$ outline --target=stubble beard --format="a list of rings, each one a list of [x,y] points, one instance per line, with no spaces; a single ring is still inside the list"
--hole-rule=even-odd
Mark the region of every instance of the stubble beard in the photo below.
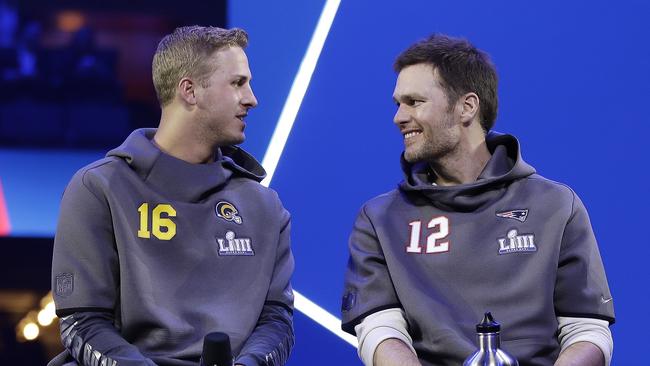
[[[412,164],[422,162],[430,163],[438,161],[453,152],[459,141],[454,141],[453,134],[449,132],[456,124],[452,115],[447,115],[441,122],[435,138],[431,129],[427,129],[422,132],[423,143],[419,146],[414,146],[405,149],[404,156],[405,160]]]
[[[218,121],[207,119],[202,123],[202,127],[199,133],[199,137],[204,143],[219,147],[226,146],[231,146],[240,144],[244,142],[244,138],[239,136],[233,136],[230,130],[234,130],[233,126],[228,126],[226,121]]]

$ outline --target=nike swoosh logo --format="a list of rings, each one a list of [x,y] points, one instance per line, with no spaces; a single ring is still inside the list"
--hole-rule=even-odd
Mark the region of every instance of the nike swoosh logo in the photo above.
[[[602,296],[601,297],[601,303],[604,304],[608,303],[608,302],[612,301],[613,298],[611,297],[607,298],[607,299]]]

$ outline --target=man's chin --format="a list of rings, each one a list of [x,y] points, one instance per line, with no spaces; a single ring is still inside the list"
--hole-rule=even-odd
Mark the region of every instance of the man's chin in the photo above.
[[[413,151],[405,150],[404,153],[404,158],[408,163],[412,164],[420,162],[424,160],[423,157],[421,153],[417,151]]]
[[[233,136],[232,136],[230,145],[237,145],[242,144],[245,140],[245,135],[242,131],[240,134]]]
[[[238,145],[242,144],[245,140],[245,136],[242,135],[241,137],[234,137],[226,139],[223,139],[216,145],[221,147],[226,146],[231,146]]]

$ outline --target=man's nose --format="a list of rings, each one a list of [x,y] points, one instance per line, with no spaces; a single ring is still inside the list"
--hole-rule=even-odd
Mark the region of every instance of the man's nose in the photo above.
[[[248,87],[243,98],[241,104],[249,108],[253,108],[257,106],[258,102],[253,92],[251,87]]]

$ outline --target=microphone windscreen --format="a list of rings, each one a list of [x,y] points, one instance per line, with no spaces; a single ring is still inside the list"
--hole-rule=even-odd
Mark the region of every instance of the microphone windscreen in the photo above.
[[[226,333],[218,332],[213,332],[206,335],[204,339],[202,358],[202,364],[206,366],[232,366],[232,358],[231,347],[229,337]]]

